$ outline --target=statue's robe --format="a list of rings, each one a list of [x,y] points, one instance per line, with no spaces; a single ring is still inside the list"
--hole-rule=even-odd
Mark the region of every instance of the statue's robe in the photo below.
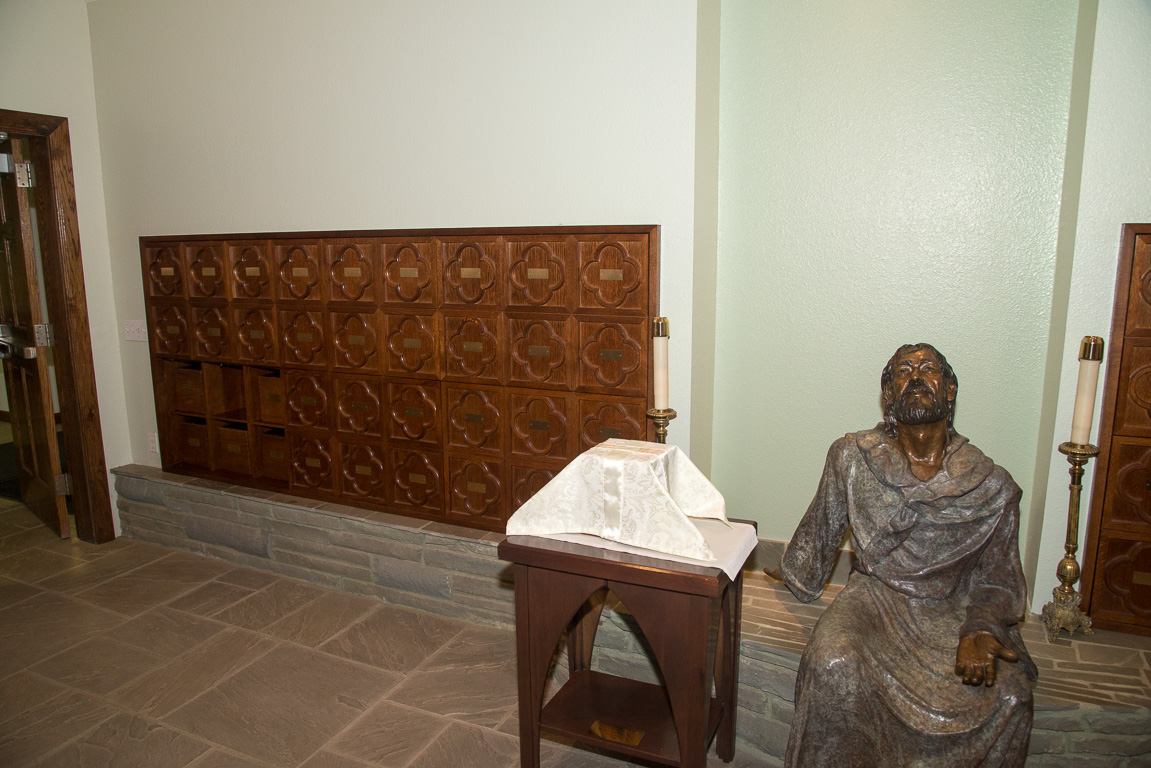
[[[832,444],[816,495],[786,550],[780,571],[791,591],[805,603],[819,598],[849,525],[856,559],[847,585],[821,617],[801,659],[796,688],[796,708],[786,755],[787,766],[1023,766],[1033,717],[1031,683],[1038,675],[1016,627],[1025,613],[1025,585],[1018,553],[1019,488],[1007,473],[961,436],[952,433],[940,471],[927,482],[916,479],[906,458],[882,426],[846,436]],[[954,670],[959,637],[984,630],[1021,656],[1015,664],[998,658],[994,687],[965,685]]]

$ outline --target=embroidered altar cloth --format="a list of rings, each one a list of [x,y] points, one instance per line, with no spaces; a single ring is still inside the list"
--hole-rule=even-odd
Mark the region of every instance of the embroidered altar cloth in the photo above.
[[[610,541],[697,560],[712,561],[716,559],[703,534],[689,518],[713,519],[726,523],[725,503],[721,494],[677,446],[612,438],[582,453],[513,514],[506,524],[507,535],[591,534]]]

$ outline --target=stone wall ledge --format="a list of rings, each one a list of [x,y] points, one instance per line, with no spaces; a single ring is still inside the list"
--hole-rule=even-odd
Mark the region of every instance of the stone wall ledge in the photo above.
[[[514,627],[514,597],[511,565],[498,560],[496,549],[504,535],[313,500],[164,472],[154,467],[129,465],[113,469],[124,535],[439,614],[492,626]],[[794,709],[795,676],[804,641],[822,608],[798,604],[756,570],[746,574],[737,726],[740,751],[771,766],[781,762]],[[1127,768],[1151,764],[1151,708],[1137,704],[1111,704],[1072,700],[1055,688],[1055,695],[1038,690],[1028,766],[1038,768],[1109,766]],[[655,682],[657,674],[641,635],[624,607],[611,602],[601,621],[594,663],[601,670]],[[549,693],[564,682],[566,665],[560,650]],[[1045,667],[1040,675],[1056,674]]]

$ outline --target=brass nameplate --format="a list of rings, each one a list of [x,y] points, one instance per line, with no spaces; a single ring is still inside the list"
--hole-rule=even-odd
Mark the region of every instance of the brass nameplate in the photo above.
[[[639,745],[646,731],[607,724],[599,720],[595,720],[589,729],[592,734],[606,740],[624,744],[634,747]]]
[[[469,267],[460,268],[460,277],[463,279],[477,279],[481,277],[481,271],[479,268]]]
[[[292,268],[292,275],[295,277],[307,277],[310,271],[306,268],[294,267],[296,268]]]
[[[401,267],[399,270],[399,276],[402,278],[419,278],[419,272],[418,268],[410,267]]]
[[[196,438],[188,438],[186,443],[190,446],[195,447],[200,447],[201,443],[200,439]]]
[[[421,474],[413,473],[409,472],[408,477],[409,482],[417,484],[422,484],[426,485],[427,480],[425,475]]]
[[[369,405],[367,402],[360,401],[350,402],[350,409],[354,411],[367,412]]]
[[[470,423],[478,423],[482,424],[484,422],[484,418],[483,414],[479,413],[475,413],[467,412],[465,415],[465,422]]]
[[[600,269],[600,281],[623,281],[623,269]]]
[[[231,453],[241,453],[243,449],[240,445],[236,444],[226,444],[226,450]]]
[[[251,339],[263,340],[265,337],[265,332],[262,330],[252,330],[249,334]]]
[[[421,417],[424,415],[424,411],[422,408],[412,407],[407,407],[405,412],[407,417]]]
[[[353,277],[358,278],[362,276],[362,271],[360,267],[346,267],[342,270],[345,277]]]
[[[1133,585],[1147,586],[1151,586],[1151,572],[1133,571],[1132,580]]]
[[[206,329],[206,335],[214,337],[219,337],[221,334],[221,329],[213,327]]]
[[[172,334],[179,334],[180,330],[179,326],[171,325],[166,326],[167,333]]]
[[[529,420],[529,429],[539,431],[550,431],[551,427],[551,422],[546,420]]]
[[[365,346],[365,337],[361,335],[350,335],[348,338],[349,345],[361,346]]]
[[[465,341],[462,345],[463,352],[483,352],[483,342]]]
[[[163,276],[174,276],[176,270],[172,267],[162,267],[160,270],[160,274]]]
[[[273,393],[266,395],[265,400],[270,403],[277,403],[281,402],[281,395],[276,393]]]
[[[216,276],[216,268],[209,266],[201,269],[202,276],[208,276],[212,277]]]
[[[298,332],[297,335],[297,340],[305,342],[312,342],[314,338],[312,333],[308,332]]]
[[[372,475],[371,470],[369,466],[365,465],[355,465],[355,473],[361,475]]]
[[[406,349],[417,349],[421,348],[422,344],[421,340],[417,338],[409,338],[405,337],[403,340],[403,347]]]
[[[549,269],[545,268],[529,268],[525,271],[527,272],[527,279],[532,280],[547,280],[550,276]]]
[[[317,404],[317,398],[312,396],[305,396],[301,398],[301,404],[306,405],[313,406]]]
[[[467,482],[466,485],[466,490],[469,492],[486,493],[487,487],[485,483]]]
[[[598,433],[600,437],[605,439],[618,438],[622,438],[622,430],[618,428],[604,427],[600,427]]]
[[[261,271],[259,267],[245,267],[245,275],[252,277],[261,276]]]
[[[282,460],[285,455],[283,451],[279,450],[270,450],[268,453],[268,457],[271,459],[275,459]]]
[[[529,345],[528,350],[529,356],[544,357],[550,357],[551,351],[550,346],[544,345]]]
[[[316,468],[321,467],[321,460],[314,458],[305,458],[305,465],[309,467]]]
[[[601,360],[622,361],[623,359],[623,350],[602,349],[599,356]]]

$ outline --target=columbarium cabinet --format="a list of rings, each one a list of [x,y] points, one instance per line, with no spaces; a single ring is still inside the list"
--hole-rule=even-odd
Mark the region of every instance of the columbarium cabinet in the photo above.
[[[1151,224],[1128,224],[1124,228],[1119,264],[1099,438],[1101,452],[1096,466],[1083,560],[1082,594],[1095,627],[1151,635]]]
[[[650,439],[646,414],[650,393],[650,318],[658,313],[658,227],[632,226],[173,236],[140,238],[156,405],[164,470],[501,532],[509,515],[581,451],[607,438]]]

